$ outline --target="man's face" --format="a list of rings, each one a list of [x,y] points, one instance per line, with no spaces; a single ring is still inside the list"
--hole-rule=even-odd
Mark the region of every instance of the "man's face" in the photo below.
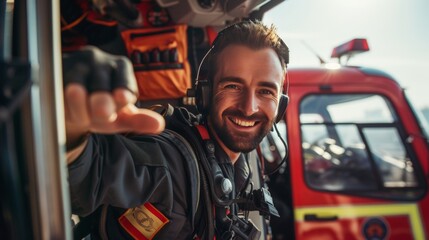
[[[214,78],[212,103],[208,118],[218,138],[226,147],[234,152],[248,152],[256,148],[262,139],[268,134],[274,123],[282,85],[284,77],[284,73],[277,55],[273,49],[267,48],[256,50],[240,45],[230,45],[219,53],[217,61],[217,71]]]

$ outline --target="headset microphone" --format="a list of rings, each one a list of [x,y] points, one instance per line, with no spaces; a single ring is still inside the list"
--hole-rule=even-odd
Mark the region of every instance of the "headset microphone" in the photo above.
[[[275,169],[268,173],[265,173],[265,175],[271,175],[278,171],[283,165],[285,163],[289,153],[288,146],[288,145],[281,135],[278,129],[276,124],[282,120],[285,115],[286,109],[289,102],[288,92],[289,90],[289,76],[290,75],[286,74],[286,94],[282,94],[282,96],[279,102],[278,111],[276,118],[276,121],[273,127],[276,131],[278,137],[279,137],[285,148],[285,155],[282,160]]]
[[[210,141],[206,141],[206,144],[207,158],[210,164],[213,178],[214,180],[214,187],[216,195],[219,199],[224,199],[232,192],[233,188],[231,181],[227,178],[225,178],[219,165],[218,164],[214,155],[215,149],[214,144]]]

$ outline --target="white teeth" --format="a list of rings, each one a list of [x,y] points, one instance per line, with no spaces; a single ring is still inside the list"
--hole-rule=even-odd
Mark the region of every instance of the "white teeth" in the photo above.
[[[249,127],[254,126],[256,122],[252,121],[248,121],[242,120],[235,118],[233,119],[232,119],[234,123],[235,123],[240,126]]]

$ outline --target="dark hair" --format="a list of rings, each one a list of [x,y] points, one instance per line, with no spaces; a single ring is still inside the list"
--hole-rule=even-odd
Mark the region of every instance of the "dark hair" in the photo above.
[[[214,76],[217,71],[217,56],[223,49],[232,44],[243,45],[256,50],[266,48],[271,48],[277,53],[282,67],[285,70],[289,61],[289,50],[287,46],[280,37],[276,34],[276,29],[273,24],[269,27],[258,21],[250,21],[250,20],[233,24],[225,28],[219,32],[217,37],[215,40],[208,56],[209,67],[208,74],[208,78],[213,84]]]

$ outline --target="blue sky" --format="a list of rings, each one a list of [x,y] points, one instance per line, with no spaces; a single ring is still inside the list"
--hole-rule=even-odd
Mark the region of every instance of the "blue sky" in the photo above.
[[[429,0],[287,0],[265,14],[263,22],[276,25],[280,34],[290,48],[291,53],[291,66],[319,66],[318,58],[301,42],[304,41],[324,59],[329,60],[333,48],[338,45],[354,38],[367,38],[371,51],[357,55],[349,61],[349,65],[359,65],[377,68],[390,74],[405,88],[409,99],[417,109],[429,108]]]

